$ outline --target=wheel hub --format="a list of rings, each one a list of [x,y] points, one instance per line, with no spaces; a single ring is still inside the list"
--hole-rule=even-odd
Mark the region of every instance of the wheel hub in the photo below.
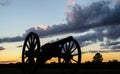
[[[67,51],[64,53],[64,57],[62,57],[66,60],[64,61],[68,61],[73,58],[73,57],[70,52],[71,51]]]

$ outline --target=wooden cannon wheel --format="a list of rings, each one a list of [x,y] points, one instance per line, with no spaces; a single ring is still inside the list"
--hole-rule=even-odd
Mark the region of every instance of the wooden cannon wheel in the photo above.
[[[59,57],[58,58],[59,63],[64,63],[77,64],[81,62],[81,50],[79,45],[77,41],[73,39],[72,40],[60,45],[59,47],[60,47],[61,52],[61,56]]]
[[[30,32],[27,36],[24,43],[23,47],[22,56],[22,63],[24,63],[31,64],[36,63],[37,56],[36,55],[40,50],[40,44],[39,37],[36,33]]]

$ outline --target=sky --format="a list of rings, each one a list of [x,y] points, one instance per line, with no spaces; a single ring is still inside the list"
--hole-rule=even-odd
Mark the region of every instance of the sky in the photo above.
[[[0,19],[1,24],[0,25],[2,25],[0,29],[2,29],[2,32],[0,32],[2,34],[1,37],[5,37],[9,36],[12,37],[20,35],[22,35],[22,32],[23,34],[25,30],[31,27],[37,26],[43,24],[50,25],[60,23],[60,21],[64,18],[64,14],[63,11],[65,8],[65,0],[58,1],[54,0],[52,1],[54,2],[52,2],[45,0],[19,0],[21,1],[17,0],[1,0],[2,2],[6,1],[9,3],[5,6],[0,6],[0,13],[1,11],[0,17],[3,17],[1,18]],[[13,28],[14,26],[14,30]]]
[[[5,5],[0,4],[0,14],[1,12],[0,17],[1,17],[0,20],[1,23],[0,24],[1,25],[0,30],[1,30],[0,34],[1,34],[0,38],[7,37],[21,36],[25,31],[26,30],[32,27],[42,25],[50,25],[59,24],[65,22],[64,19],[65,21],[66,15],[65,16],[64,12],[67,8],[68,5],[71,5],[72,0],[69,1],[65,0],[59,0],[61,1],[53,0],[51,1],[47,0],[19,0],[21,1],[17,0],[0,0],[1,3],[5,3]],[[84,3],[82,0],[78,0],[80,4],[85,5],[86,2],[88,4],[92,2],[90,1],[84,0]],[[91,1],[96,1],[94,0],[93,0]]]
[[[118,0],[51,0],[4,0],[0,0],[0,59],[0,63],[4,63],[17,62],[21,60],[21,57],[22,47],[24,40],[28,33],[32,31],[38,34],[42,45],[48,42],[67,37],[67,36],[72,35],[79,43],[81,47],[82,53],[82,62],[88,61],[91,60],[95,53],[98,52],[102,53],[105,56],[104,61],[106,61],[116,59],[120,61],[119,53],[120,51],[120,31],[119,33],[120,25],[120,20],[119,22],[120,16],[120,1]]]

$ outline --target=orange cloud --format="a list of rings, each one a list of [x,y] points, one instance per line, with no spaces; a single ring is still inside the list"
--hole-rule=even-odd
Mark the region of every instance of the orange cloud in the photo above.
[[[64,10],[64,14],[66,14],[70,11],[72,10],[69,10],[69,6],[71,9],[71,7],[75,7],[76,5],[76,1],[74,0],[67,0],[66,5],[67,8]]]
[[[76,4],[75,0],[68,0],[66,3],[66,5],[67,7],[72,6],[74,7]]]
[[[48,26],[44,24],[40,24],[42,25],[35,26],[35,30],[38,30],[38,28],[45,30],[49,27]]]
[[[43,24],[39,26],[41,29],[45,30],[49,27],[47,25]]]
[[[67,14],[67,10],[64,10],[64,14]]]
[[[75,5],[76,7],[76,2],[74,0],[72,3],[73,8]]]

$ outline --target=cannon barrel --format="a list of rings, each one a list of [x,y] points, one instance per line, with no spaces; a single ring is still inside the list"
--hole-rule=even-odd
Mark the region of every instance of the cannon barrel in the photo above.
[[[63,39],[50,43],[46,43],[45,45],[41,46],[42,52],[46,55],[50,54],[49,57],[52,57],[50,55],[54,56],[54,55],[59,53],[61,51],[57,50],[59,49],[59,45],[64,44],[67,42],[69,42],[73,40],[73,38],[74,37],[71,36],[67,37]],[[53,51],[53,49],[54,49],[54,50]]]
[[[72,40],[74,39],[72,38],[74,37],[71,36],[67,37],[63,39],[50,43],[46,43],[45,45],[41,46],[41,50],[42,49],[55,48],[57,47],[61,44],[63,44]]]
[[[67,37],[63,39],[56,41],[50,44],[52,44],[55,45],[53,44],[58,45],[63,44],[72,40],[74,39],[72,38],[74,37],[71,36]]]

